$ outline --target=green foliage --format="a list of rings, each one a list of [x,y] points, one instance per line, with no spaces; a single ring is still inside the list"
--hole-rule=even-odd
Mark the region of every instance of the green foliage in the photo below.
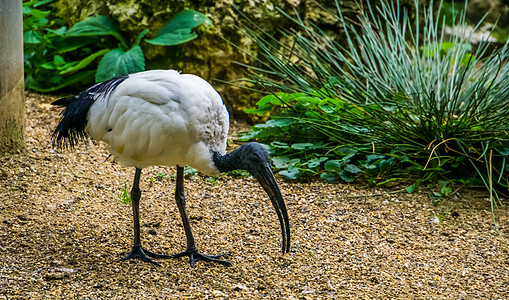
[[[198,170],[193,168],[189,166],[185,166],[184,169],[184,177],[187,178],[191,178],[197,174],[198,172]],[[172,175],[171,176],[172,179],[176,179],[176,173]]]
[[[98,67],[96,74],[96,82],[102,82],[112,78],[132,73],[143,71],[145,68],[145,60],[140,46],[133,46],[130,50],[124,51],[119,48],[114,49],[108,52],[102,59]]]
[[[251,175],[248,171],[244,170],[234,170],[226,173],[227,176],[230,176],[236,178],[243,178],[250,177]]]
[[[368,143],[365,148],[361,143],[351,144],[356,137],[351,131],[365,132],[363,127],[343,122],[359,115],[368,118],[368,113],[377,107],[363,108],[340,99],[326,96],[322,91],[309,94],[299,93],[280,93],[263,97],[257,104],[257,108],[246,110],[250,113],[262,115],[269,113],[273,118],[263,124],[255,125],[250,132],[240,137],[244,140],[255,140],[266,143],[270,146],[274,167],[280,170],[279,174],[289,179],[296,179],[307,175],[311,176],[319,174],[322,179],[329,181],[340,179],[345,182],[352,182],[357,174],[363,173],[370,182],[377,184],[376,177],[396,167],[396,157],[401,161],[407,161],[408,157],[398,155],[403,153],[402,148],[396,146],[388,155],[370,154],[372,144]]]
[[[162,179],[163,181],[163,179],[166,174],[163,172],[159,172],[156,174],[157,180],[161,181]]]
[[[189,166],[185,166],[184,169],[184,177],[186,178],[190,178],[197,174],[198,172],[198,170],[193,168]]]
[[[120,201],[125,204],[127,204],[131,203],[131,195],[126,182],[124,182],[124,186],[118,196]]]
[[[26,75],[25,86],[30,89],[42,92],[51,92],[76,84],[87,85],[94,81],[94,73],[96,82],[101,82],[115,77],[145,70],[145,60],[143,51],[140,45],[149,30],[146,29],[139,33],[133,43],[126,39],[115,21],[107,16],[98,16],[90,17],[76,24],[68,30],[63,24],[62,20],[52,18],[50,9],[43,11],[36,8],[50,3],[54,0],[44,0],[42,1],[31,1],[23,3],[24,24],[25,62]],[[189,41],[197,37],[193,29],[201,24],[211,25],[210,21],[204,14],[191,10],[184,10],[178,14],[159,31],[153,39],[144,40],[149,43],[164,46],[178,45]],[[107,39],[108,35],[115,39]]]
[[[496,52],[488,53],[488,44],[482,43],[473,50],[467,36],[453,36],[447,39],[439,27],[443,22],[434,17],[432,4],[424,12],[424,24],[411,24],[405,10],[400,9],[398,1],[391,2],[381,1],[376,8],[367,3],[356,21],[345,20],[338,6],[338,20],[344,26],[345,38],[342,44],[329,38],[326,32],[299,19],[293,19],[304,31],[303,35],[283,30],[286,40],[292,41],[290,46],[279,43],[269,35],[259,35],[247,30],[264,54],[259,66],[251,68],[251,81],[259,84],[272,94],[259,100],[258,107],[247,112],[263,115],[270,114],[271,120],[256,126],[244,137],[268,144],[274,156],[274,164],[287,178],[295,178],[307,174],[318,174],[326,180],[342,179],[347,182],[362,174],[374,185],[414,178],[407,191],[412,193],[420,183],[432,180],[454,180],[466,183],[481,182],[489,189],[494,203],[499,198],[493,187],[508,188],[509,124],[506,119],[509,114],[509,63],[509,47],[507,43]],[[464,10],[450,22],[461,27],[466,25]],[[419,15],[418,0],[414,6]]]
[[[434,216],[434,221],[435,219],[437,223],[442,224],[453,214],[453,211],[454,207],[446,208],[441,206],[438,212],[433,212]]]
[[[23,3],[23,29],[24,51],[25,79],[25,88],[43,92],[49,92],[61,89],[74,84],[93,81],[93,71],[88,71],[77,73],[76,72],[88,66],[98,55],[91,52],[88,45],[97,42],[97,38],[81,39],[69,39],[64,37],[66,30],[61,19],[50,18],[52,13],[50,9],[42,10],[41,7],[46,7],[54,1],[52,0],[45,0],[41,1],[29,1]],[[81,61],[69,62],[65,59],[71,51],[76,52],[79,56],[84,57]]]
[[[215,175],[214,176],[210,176],[205,179],[205,181],[209,184],[213,186],[216,186],[218,183],[219,176]]]
[[[192,10],[185,10],[174,17],[171,22],[168,23],[159,30],[155,38],[145,40],[150,44],[166,46],[176,45],[190,41],[194,39],[198,36],[192,29],[202,24],[206,24],[212,27],[212,22],[205,15]]]
[[[66,36],[76,37],[95,36],[113,36],[119,43],[119,47],[107,52],[101,61],[97,69],[96,78],[96,82],[101,82],[119,76],[142,71],[145,69],[145,61],[143,51],[140,45],[144,37],[148,32],[148,28],[140,33],[133,44],[129,44],[124,37],[117,24],[108,16],[97,16],[90,17],[74,25],[66,34]],[[197,37],[196,33],[192,32],[192,29],[204,23],[211,25],[210,20],[204,15],[196,11],[190,10],[185,10],[178,14],[157,33],[155,38],[146,40],[149,43],[164,46],[178,45],[189,41]]]

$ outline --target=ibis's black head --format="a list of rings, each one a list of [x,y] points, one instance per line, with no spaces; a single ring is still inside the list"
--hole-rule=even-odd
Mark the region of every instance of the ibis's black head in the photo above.
[[[281,226],[282,236],[282,249],[284,253],[289,251],[290,243],[290,236],[289,221],[286,206],[274,176],[271,168],[270,157],[266,149],[261,145],[257,143],[249,143],[241,146],[230,153],[223,156],[218,153],[214,153],[213,158],[215,164],[219,171],[224,172],[240,169],[247,170],[261,185],[268,195],[276,211]]]

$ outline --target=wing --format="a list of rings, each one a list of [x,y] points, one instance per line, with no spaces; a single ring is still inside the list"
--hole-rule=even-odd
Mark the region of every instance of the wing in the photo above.
[[[190,165],[205,173],[212,173],[216,171],[211,159],[212,150],[225,154],[229,121],[228,114],[220,96],[205,80],[193,75],[182,75],[175,71],[157,70],[133,74],[120,84],[106,98],[94,102],[89,112],[88,133],[95,139],[106,142],[112,152],[122,164],[143,167],[150,165]]]

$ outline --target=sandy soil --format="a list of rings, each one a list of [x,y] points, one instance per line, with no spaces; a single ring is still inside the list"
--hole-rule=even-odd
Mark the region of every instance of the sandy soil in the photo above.
[[[479,191],[460,190],[450,202],[433,207],[426,193],[408,194],[341,184],[279,182],[290,214],[292,238],[291,252],[284,255],[280,254],[281,239],[277,217],[266,195],[254,180],[246,178],[192,176],[185,181],[188,208],[198,248],[208,254],[230,253],[231,267],[200,262],[191,268],[186,259],[159,260],[163,266],[159,267],[137,260],[118,262],[132,247],[132,215],[130,205],[119,201],[119,195],[125,183],[130,186],[135,171],[118,165],[101,144],[89,141],[80,144],[75,151],[53,149],[51,145],[51,133],[59,117],[59,110],[49,105],[53,98],[27,94],[27,152],[0,158],[0,299],[152,299],[183,298],[252,299],[381,298],[409,299],[507,299],[509,295],[509,210],[503,207],[495,211],[499,228],[497,233],[491,219],[489,203]],[[174,167],[152,167],[143,171],[141,208],[142,238],[145,247],[153,251],[170,254],[185,250],[185,236],[173,197]],[[456,213],[439,224],[431,221],[435,215],[452,210]]]

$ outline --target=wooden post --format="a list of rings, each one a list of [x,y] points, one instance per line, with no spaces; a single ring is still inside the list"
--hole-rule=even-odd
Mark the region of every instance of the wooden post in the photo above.
[[[13,153],[24,148],[25,144],[24,139],[25,118],[24,97],[24,76],[23,53],[23,42],[22,1],[18,0],[0,0],[0,155],[8,153]]]

